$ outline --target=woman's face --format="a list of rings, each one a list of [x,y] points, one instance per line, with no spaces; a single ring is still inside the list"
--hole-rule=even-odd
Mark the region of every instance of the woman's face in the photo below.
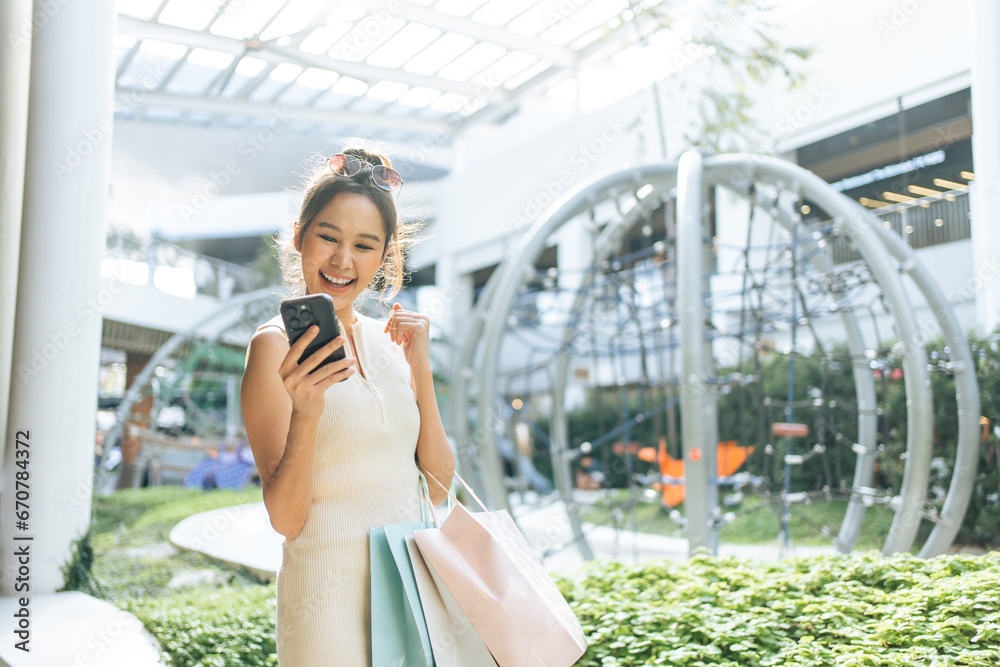
[[[378,207],[366,196],[355,193],[342,193],[335,196],[315,217],[295,246],[301,254],[302,268],[307,294],[326,293],[332,297],[337,314],[350,313],[355,300],[369,284],[383,261],[383,249],[385,245],[385,226]],[[342,281],[349,281],[346,285],[336,284]]]

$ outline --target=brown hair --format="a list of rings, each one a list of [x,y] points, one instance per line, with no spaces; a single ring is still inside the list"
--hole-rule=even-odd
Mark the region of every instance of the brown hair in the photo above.
[[[384,264],[379,268],[368,287],[381,293],[383,301],[391,299],[401,290],[405,276],[404,253],[415,240],[412,236],[417,224],[400,220],[399,210],[393,194],[377,186],[370,177],[370,167],[353,176],[334,174],[329,167],[325,158],[317,158],[306,179],[305,194],[298,217],[294,220],[291,237],[280,242],[282,275],[293,295],[303,292],[305,288],[300,254],[295,248],[295,240],[301,241],[317,214],[339,194],[348,193],[361,194],[374,203],[381,214],[386,238],[383,250]],[[373,165],[392,166],[387,155],[353,145],[342,150],[343,154],[357,157]]]

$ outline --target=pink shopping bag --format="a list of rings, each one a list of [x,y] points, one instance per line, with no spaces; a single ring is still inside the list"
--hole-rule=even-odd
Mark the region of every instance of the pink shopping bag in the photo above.
[[[568,667],[574,664],[586,650],[587,642],[578,620],[506,511],[488,512],[465,482],[458,478],[483,509],[482,513],[470,513],[460,502],[443,523],[437,528],[414,531],[413,538],[425,562],[452,595],[500,667]]]
[[[447,589],[426,564],[411,534],[405,538],[419,592],[420,601],[427,627],[436,667],[498,667],[480,637]]]

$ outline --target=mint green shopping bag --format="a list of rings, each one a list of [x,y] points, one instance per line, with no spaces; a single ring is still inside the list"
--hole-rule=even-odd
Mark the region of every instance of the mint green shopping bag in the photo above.
[[[435,524],[428,519],[427,499],[429,495],[426,481],[421,472],[421,522],[398,523],[370,529],[371,597],[371,618],[372,640],[372,667],[434,667],[434,660],[430,641],[405,540],[413,531],[431,527]]]

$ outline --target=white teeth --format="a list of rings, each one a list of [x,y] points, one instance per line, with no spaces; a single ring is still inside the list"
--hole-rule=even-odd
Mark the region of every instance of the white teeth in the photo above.
[[[336,279],[321,271],[321,275],[328,281],[334,284],[341,285],[345,285],[353,281],[353,279]]]

